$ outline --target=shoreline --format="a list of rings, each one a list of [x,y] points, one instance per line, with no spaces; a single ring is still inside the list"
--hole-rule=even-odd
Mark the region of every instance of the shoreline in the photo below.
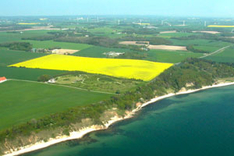
[[[215,84],[211,86],[205,86],[199,89],[190,90],[184,91],[180,91],[176,93],[170,93],[162,96],[156,97],[142,104],[135,109],[128,113],[127,114],[126,116],[122,117],[120,117],[116,116],[110,119],[106,124],[102,125],[93,125],[89,127],[84,128],[78,131],[70,132],[70,136],[59,136],[55,138],[51,138],[46,142],[43,141],[35,143],[35,144],[22,147],[19,147],[20,150],[13,150],[5,152],[4,156],[13,156],[27,153],[45,148],[59,143],[71,140],[83,138],[82,137],[87,134],[95,131],[108,129],[110,125],[119,121],[127,119],[133,117],[134,113],[140,110],[144,107],[148,105],[156,102],[166,98],[178,95],[188,94],[204,90],[214,88],[227,86],[232,85],[234,85],[234,82],[225,82],[227,83],[223,83]]]

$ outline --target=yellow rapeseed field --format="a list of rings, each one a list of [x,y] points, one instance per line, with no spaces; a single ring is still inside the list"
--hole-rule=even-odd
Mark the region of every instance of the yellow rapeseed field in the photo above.
[[[208,27],[212,27],[223,28],[234,28],[234,25],[208,25]]]
[[[146,81],[148,81],[156,77],[166,69],[173,65],[168,63],[160,63],[141,60],[123,59],[119,59],[97,58],[93,58],[73,56],[52,54],[45,56],[11,65],[9,66],[20,67],[33,68],[48,69],[55,70],[76,71],[80,71],[97,74],[102,74],[116,77],[140,79]]]
[[[39,23],[17,23],[20,25],[37,25],[41,23]]]

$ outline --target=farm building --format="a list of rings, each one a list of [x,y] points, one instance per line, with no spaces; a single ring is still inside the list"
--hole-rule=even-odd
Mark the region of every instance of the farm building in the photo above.
[[[6,77],[0,77],[0,83],[2,83],[6,81],[7,81]]]
[[[120,55],[123,55],[125,53],[123,52],[115,52],[109,51],[111,52],[103,53],[103,54],[108,56],[111,57],[116,57]]]

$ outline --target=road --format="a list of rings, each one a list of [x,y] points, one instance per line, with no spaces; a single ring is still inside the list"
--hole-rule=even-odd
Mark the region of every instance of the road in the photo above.
[[[199,57],[200,58],[204,58],[215,54],[223,52],[224,50],[230,47],[230,45],[225,47],[224,47],[217,50],[213,52],[203,56]]]

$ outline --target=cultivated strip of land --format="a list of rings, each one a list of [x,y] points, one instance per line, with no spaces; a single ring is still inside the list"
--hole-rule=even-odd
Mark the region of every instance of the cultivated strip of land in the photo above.
[[[39,142],[35,144],[30,145],[23,147],[22,146],[20,150],[16,150],[12,152],[6,152],[4,156],[11,156],[18,155],[22,154],[41,149],[45,148],[58,143],[70,140],[79,139],[83,137],[85,135],[94,131],[108,129],[110,125],[119,121],[131,118],[133,117],[135,113],[139,111],[144,107],[148,105],[153,104],[158,101],[163,100],[163,99],[178,95],[188,94],[205,90],[213,88],[222,87],[232,85],[234,85],[234,82],[230,82],[228,83],[222,83],[214,85],[208,86],[203,87],[199,89],[189,90],[179,92],[175,93],[169,93],[169,94],[157,97],[154,98],[140,105],[135,109],[129,112],[123,117],[119,116],[115,116],[113,117],[107,122],[103,125],[92,125],[92,126],[81,129],[78,131],[74,131],[69,133],[69,136],[64,136],[66,135],[60,136],[55,137],[57,138],[50,138],[47,142],[43,141]]]
[[[7,79],[9,80],[18,81],[27,82],[36,83],[48,85],[55,86],[57,86],[69,88],[80,90],[86,91],[90,92],[97,93],[109,94],[114,95],[114,93],[107,92],[97,91],[90,90],[82,88],[70,86],[57,84],[46,83],[34,81],[27,80],[15,79]]]
[[[200,58],[204,58],[215,54],[223,52],[224,50],[230,47],[231,46],[228,46],[224,47],[213,52],[206,55],[200,57]]]
[[[89,73],[106,75],[116,77],[132,79],[138,79],[142,80],[147,81],[151,80],[157,76],[165,70],[174,65],[169,63],[164,63],[154,62],[142,60],[124,59],[94,58],[62,55],[51,54],[53,55],[49,55],[35,59],[30,60],[11,65],[9,67],[20,67],[31,68],[48,69],[52,70],[75,71],[81,71]]]
[[[87,105],[107,99],[109,99],[112,95],[108,94],[92,92],[81,90],[76,89],[76,88],[45,84],[28,81],[10,80],[0,84],[0,116],[1,120],[0,129],[1,132],[6,129],[16,125],[30,121],[39,119],[47,115],[57,113],[66,110],[70,108],[82,106]]]
[[[121,41],[123,42],[119,42],[119,44],[128,45],[136,45],[143,46],[143,45],[150,49],[156,49],[163,50],[176,51],[178,50],[187,51],[186,47],[185,46],[181,46],[167,45],[153,45],[149,44],[149,41]]]

